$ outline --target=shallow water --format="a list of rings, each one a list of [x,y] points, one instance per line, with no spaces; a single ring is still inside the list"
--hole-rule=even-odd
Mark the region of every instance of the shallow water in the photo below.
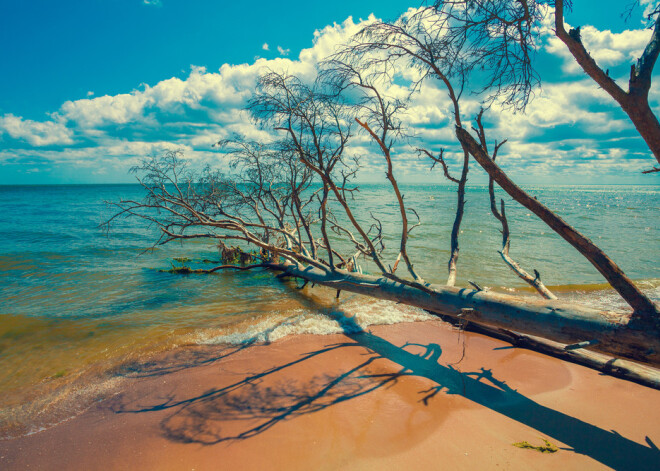
[[[295,291],[292,284],[275,281],[269,273],[247,272],[181,276],[158,271],[169,268],[175,257],[191,258],[194,265],[205,266],[201,261],[218,259],[215,245],[205,242],[174,244],[147,252],[157,233],[137,220],[120,220],[107,235],[98,225],[114,212],[103,202],[141,198],[141,188],[134,185],[0,187],[0,427],[4,434],[24,433],[68,416],[112,388],[119,379],[118,368],[130,360],[183,344],[272,340],[298,332],[325,333],[340,331],[340,325],[323,314],[337,308],[357,317],[362,325],[390,323],[423,318],[420,311],[344,293],[338,304],[329,290]],[[660,297],[658,262],[660,251],[660,188],[651,186],[535,187],[529,191],[590,237],[655,298]],[[559,295],[584,300],[606,308],[625,307],[621,300],[605,286],[596,270],[526,210],[509,203],[507,208],[512,234],[511,254],[527,269],[539,269],[547,285],[558,286]],[[490,214],[486,187],[470,187],[460,244],[459,285],[471,280],[496,289],[525,290],[520,280],[507,270],[497,253],[501,242],[497,222]],[[404,187],[407,202],[418,211],[424,224],[413,232],[410,249],[418,271],[429,281],[444,282],[455,198],[454,188],[417,185]],[[386,186],[364,185],[356,204],[380,217],[388,234],[386,256],[396,258],[398,208]]]

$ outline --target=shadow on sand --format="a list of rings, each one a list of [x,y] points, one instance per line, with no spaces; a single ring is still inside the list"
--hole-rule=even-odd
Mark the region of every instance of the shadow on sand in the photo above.
[[[161,423],[162,431],[168,439],[179,442],[210,445],[229,441],[244,440],[264,432],[282,421],[309,414],[395,384],[402,376],[415,376],[425,378],[435,383],[432,388],[419,392],[425,395],[422,401],[425,407],[435,407],[431,399],[438,394],[458,395],[538,431],[543,435],[567,444],[574,453],[584,454],[609,467],[619,470],[659,469],[660,451],[647,436],[647,447],[624,437],[614,431],[605,430],[540,404],[514,390],[486,369],[473,372],[462,372],[449,365],[441,365],[442,348],[439,344],[415,345],[426,350],[421,356],[406,350],[411,344],[400,347],[371,333],[363,331],[350,318],[335,311],[333,315],[341,318],[340,323],[345,329],[348,341],[307,353],[294,360],[257,373],[242,375],[239,380],[225,387],[210,390],[200,395],[184,398],[166,397],[154,404],[144,405],[119,397],[112,407],[115,412],[141,414],[164,410],[171,411]],[[365,358],[360,364],[334,375],[320,374],[307,381],[263,382],[271,375],[303,363],[325,353],[346,348],[361,348]],[[184,359],[176,365],[161,368],[156,365],[145,365],[144,375],[158,375],[214,361],[246,347],[240,346],[225,353]],[[377,359],[388,359],[402,368],[395,373],[371,374],[368,367]]]

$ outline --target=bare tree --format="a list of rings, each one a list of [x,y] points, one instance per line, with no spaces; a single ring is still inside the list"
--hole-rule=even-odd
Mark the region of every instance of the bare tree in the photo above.
[[[495,41],[494,49],[498,50],[501,43],[510,43],[512,37],[517,37],[524,50],[527,43],[522,40],[528,35],[529,28],[522,28],[520,21],[531,22],[535,17],[525,1],[519,3],[519,8],[498,10],[492,2],[471,2],[472,11],[480,11],[481,17],[475,14],[461,17],[455,10],[466,2],[442,2],[441,8],[423,9],[392,24],[377,22],[368,25],[357,35],[352,44],[339,54],[378,69],[384,75],[390,75],[403,60],[405,64],[418,70],[420,79],[412,85],[417,87],[428,78],[435,78],[445,85],[451,104],[458,139],[464,150],[468,150],[495,181],[517,201],[532,211],[587,258],[634,309],[635,317],[652,324],[658,321],[658,307],[643,294],[615,263],[588,239],[558,217],[549,209],[523,191],[507,177],[488,155],[483,127],[480,125],[480,142],[476,141],[462,126],[459,101],[461,94],[451,82],[456,81],[461,92],[466,80],[466,75],[474,65],[471,61],[476,49],[484,48],[484,40],[479,28],[489,28],[496,31],[491,21],[499,22],[508,27],[513,27],[518,36],[508,34],[505,27],[499,41]],[[511,90],[531,90],[531,77],[527,72],[529,54],[513,55],[510,68],[511,74],[497,82],[497,93],[509,92],[508,101],[516,99]],[[527,97],[524,93],[518,100],[519,105],[523,106]],[[503,254],[508,255],[508,243],[503,244]],[[521,21],[507,19],[506,14]],[[463,8],[462,13],[470,12],[470,8]],[[531,282],[540,280],[537,275]],[[496,73],[500,70],[496,67],[492,70]]]
[[[650,10],[649,19],[652,23],[652,35],[642,54],[635,64],[631,65],[627,92],[609,75],[608,70],[602,69],[587,50],[582,42],[579,26],[566,31],[564,23],[564,16],[565,6],[570,7],[570,3],[563,0],[555,0],[555,34],[567,47],[584,72],[615,100],[627,115],[652,152],[656,159],[660,164],[660,124],[648,101],[648,97],[652,81],[652,73],[660,51],[660,8],[657,4]],[[660,167],[656,167],[643,173],[649,173],[660,171]]]
[[[403,102],[383,95],[374,82],[378,79],[371,74],[365,74],[361,68],[353,64],[335,58],[328,61],[323,64],[320,75],[320,81],[330,86],[336,94],[341,94],[347,91],[357,91],[358,96],[354,103],[354,107],[356,114],[355,121],[377,145],[386,162],[386,178],[390,184],[395,195],[401,217],[401,230],[399,255],[389,273],[395,274],[400,259],[403,259],[409,273],[416,282],[423,283],[423,279],[414,268],[407,251],[407,244],[409,236],[413,229],[419,225],[419,217],[413,208],[411,211],[417,219],[418,224],[410,224],[408,211],[404,202],[404,198],[394,174],[394,168],[392,158],[392,149],[395,139],[401,134],[401,123],[397,115],[406,107]]]
[[[117,203],[121,215],[137,216],[157,225],[163,235],[159,243],[198,238],[243,244],[243,251],[255,246],[251,257],[255,262],[244,268],[265,267],[313,283],[404,303],[493,327],[542,336],[568,344],[579,343],[587,339],[597,350],[660,365],[660,336],[646,324],[642,325],[625,313],[608,313],[555,300],[543,301],[454,287],[433,285],[405,278],[385,267],[382,257],[383,227],[375,217],[369,227],[364,227],[355,214],[350,195],[357,189],[350,182],[357,165],[343,154],[351,135],[340,102],[328,95],[317,95],[312,88],[289,76],[270,73],[250,106],[256,115],[284,134],[284,140],[262,145],[236,139],[221,144],[230,150],[237,175],[227,176],[208,170],[197,173],[187,170],[176,154],[146,162],[138,171],[148,195],[144,201],[124,201]],[[359,274],[351,264],[356,253],[370,257],[380,275]],[[342,218],[334,214],[335,209],[343,211]]]
[[[462,57],[472,55],[473,46],[465,36],[444,34],[435,30],[436,25],[444,25],[456,20],[454,9],[458,2],[449,2],[446,12],[443,8],[426,8],[393,24],[377,22],[368,25],[357,34],[353,43],[340,53],[385,71],[395,70],[397,65],[403,63],[418,70],[419,80],[413,84],[416,88],[429,78],[434,78],[444,85],[451,103],[457,137],[464,151],[469,152],[494,181],[518,202],[529,209],[587,258],[621,296],[631,305],[637,316],[658,318],[658,308],[623,272],[619,267],[585,236],[581,234],[541,203],[530,196],[508,178],[488,155],[487,150],[463,127],[460,110],[460,94],[451,82],[456,81],[462,89],[466,81],[466,73],[470,71],[469,60]],[[527,74],[513,74],[510,79],[516,82],[528,80]],[[473,23],[467,22],[449,28],[463,28],[469,30]],[[464,65],[457,69],[453,59]],[[448,50],[452,51],[451,58],[444,54]],[[518,84],[516,88],[527,89]]]
[[[448,264],[448,274],[447,286],[454,286],[456,282],[458,257],[460,248],[458,239],[465,210],[465,189],[469,170],[470,154],[463,148],[463,163],[460,178],[456,178],[451,175],[447,164],[444,158],[445,149],[441,149],[437,156],[433,155],[428,149],[418,148],[418,153],[423,154],[433,162],[432,169],[439,163],[442,165],[443,173],[447,180],[457,185],[457,202],[456,211],[450,238],[450,256]]]
[[[515,274],[535,289],[542,296],[547,299],[558,299],[544,284],[538,271],[534,270],[535,275],[533,277],[516,262],[509,254],[510,244],[510,232],[505,210],[505,203],[503,199],[500,200],[500,209],[498,210],[495,196],[494,183],[493,178],[489,176],[489,182],[488,186],[491,212],[497,220],[501,223],[502,229],[502,249],[499,253],[504,261]],[[479,142],[484,152],[488,155],[488,146],[487,142],[486,135],[482,121],[484,110],[482,109],[475,119],[477,128],[472,127],[479,137]],[[489,156],[494,163],[499,149],[508,141],[495,142],[492,155]]]
[[[524,110],[540,80],[533,66],[533,59],[538,47],[545,4],[555,8],[555,35],[564,43],[583,71],[614,99],[628,116],[658,162],[660,162],[660,124],[648,101],[654,67],[660,52],[660,4],[652,1],[647,9],[647,17],[653,32],[642,54],[635,63],[631,65],[627,92],[609,74],[609,70],[601,68],[583,44],[579,26],[567,31],[564,24],[565,10],[572,7],[572,0],[436,0],[430,8],[439,13],[434,19],[425,18],[436,30],[445,33],[441,42],[436,36],[434,43],[444,51],[451,51],[451,56],[462,59],[463,66],[471,70],[479,67],[484,76],[480,90],[489,94],[487,102],[498,101],[517,110]],[[630,18],[640,1],[634,1],[622,6],[623,14]],[[642,173],[660,172],[660,167],[655,167]]]
[[[475,65],[472,56],[481,54],[489,65],[486,102],[496,95],[505,96],[511,107],[522,107],[529,98],[535,78],[528,67],[530,44],[518,42],[527,37],[527,22],[535,18],[537,10],[522,11],[526,19],[517,22],[509,18],[520,10],[497,10],[498,14],[474,26],[476,37],[458,34],[460,2],[451,2],[450,9],[426,8],[407,15],[395,23],[370,22],[346,47],[330,58],[319,81],[310,85],[286,73],[268,72],[260,78],[257,90],[248,107],[254,119],[280,136],[269,143],[254,143],[239,138],[219,143],[227,152],[234,172],[225,176],[207,169],[199,174],[183,168],[177,155],[145,163],[139,170],[148,197],[144,201],[117,202],[121,215],[138,216],[157,225],[163,234],[160,243],[189,238],[205,238],[242,243],[244,252],[254,245],[254,267],[266,267],[287,276],[341,290],[397,301],[497,329],[520,332],[660,366],[659,310],[598,247],[510,180],[494,160],[502,143],[496,143],[491,156],[480,114],[477,118],[476,138],[464,128],[460,100]],[[458,184],[458,207],[454,226],[462,220],[464,190],[470,155],[488,173],[489,177],[518,202],[529,209],[587,258],[633,308],[633,312],[605,312],[552,299],[536,300],[452,286],[452,262],[447,286],[427,284],[415,269],[407,247],[415,215],[397,184],[393,146],[401,130],[397,115],[406,105],[383,94],[379,85],[392,79],[402,64],[412,68],[418,73],[410,88],[416,90],[428,80],[437,79],[447,92],[457,143],[464,155],[462,178],[452,178],[441,154],[422,151],[442,166],[446,176]],[[355,182],[360,160],[349,149],[357,128],[376,144],[385,162],[385,173],[397,202],[400,216],[399,255],[406,265],[407,275],[385,261],[384,229],[378,217],[356,202],[358,188]],[[492,189],[490,195],[493,213],[503,225],[503,258],[516,271],[508,254],[509,232],[503,205],[497,212]],[[506,39],[494,42],[496,51],[489,56],[486,39],[478,28],[495,29],[500,23]],[[362,274],[356,262],[360,256],[370,260],[377,274]],[[458,254],[457,231],[452,231],[452,255],[455,271],[454,238]],[[507,65],[489,61],[489,57],[508,57]],[[542,293],[540,276],[530,282]],[[507,46],[523,52],[504,54]],[[482,2],[493,7],[498,2]]]

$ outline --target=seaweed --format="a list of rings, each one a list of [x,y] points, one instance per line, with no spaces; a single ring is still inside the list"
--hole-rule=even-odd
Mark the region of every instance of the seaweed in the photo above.
[[[190,262],[193,260],[187,257],[175,257],[177,258],[173,258],[173,260],[182,263]]]
[[[195,269],[190,267],[188,263],[211,264],[218,264],[223,263],[239,267],[243,267],[261,260],[263,254],[259,254],[255,252],[245,251],[239,247],[227,246],[222,243],[218,244],[221,261],[209,260],[210,259],[197,260],[186,257],[176,257],[172,259],[171,265],[171,269],[160,269],[158,272],[176,274],[206,274],[213,273],[218,269]],[[180,263],[180,266],[176,265],[174,262]]]
[[[209,270],[199,269],[192,269],[186,265],[178,267],[173,265],[171,269],[165,270],[164,268],[158,271],[163,273],[182,274],[205,274],[209,273]]]
[[[524,441],[513,443],[513,446],[520,448],[527,449],[531,449],[543,453],[554,453],[558,451],[557,447],[544,438],[541,438],[545,444],[539,446],[535,446],[526,441]]]

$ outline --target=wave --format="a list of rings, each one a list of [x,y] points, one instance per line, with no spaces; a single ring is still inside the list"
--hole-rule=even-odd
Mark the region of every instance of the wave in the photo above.
[[[80,374],[74,379],[46,393],[42,391],[28,391],[23,401],[6,406],[0,410],[0,440],[6,440],[22,436],[32,435],[78,416],[95,403],[109,396],[112,392],[117,390],[123,378],[117,376],[111,377],[86,374]]]
[[[357,297],[341,305],[341,309],[332,309],[325,313],[311,312],[307,310],[301,309],[286,313],[275,313],[264,318],[242,323],[234,327],[231,332],[211,333],[199,333],[195,343],[202,344],[230,344],[263,343],[272,342],[291,335],[309,334],[320,335],[347,333],[357,333],[365,330],[372,325],[387,325],[405,322],[414,322],[428,320],[436,318],[423,310],[406,306],[383,300],[368,300],[361,297]]]
[[[569,284],[549,286],[547,287],[562,300],[585,305],[599,309],[610,310],[622,310],[626,311],[631,310],[629,306],[613,288],[608,283],[594,283],[590,284]],[[656,302],[660,302],[660,279],[656,278],[635,280],[635,284],[651,299]],[[535,293],[534,289],[528,286],[514,288],[501,288],[503,291],[515,294],[516,292],[525,293]]]

